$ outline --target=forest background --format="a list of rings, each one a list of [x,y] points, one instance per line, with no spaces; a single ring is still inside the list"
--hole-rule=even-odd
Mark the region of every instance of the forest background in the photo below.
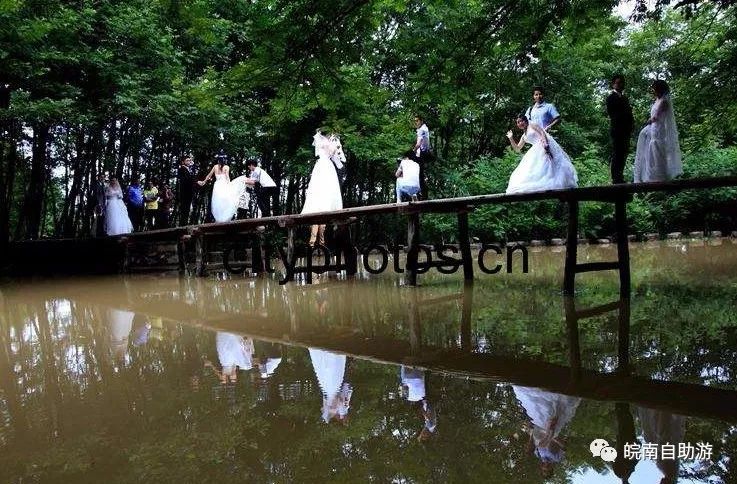
[[[520,156],[510,150],[504,133],[513,127],[513,118],[532,103],[532,86],[541,85],[563,116],[553,134],[572,157],[582,186],[610,183],[608,124],[604,103],[613,73],[624,73],[637,124],[632,144],[653,103],[647,87],[654,78],[666,79],[671,85],[684,158],[684,177],[718,176],[737,173],[737,91],[733,82],[737,66],[737,1],[639,0],[622,3],[604,0],[425,0],[279,0],[222,2],[213,0],[0,0],[0,249],[11,240],[89,236],[95,206],[90,185],[100,171],[119,176],[124,187],[133,176],[174,182],[180,157],[191,152],[201,177],[210,168],[219,149],[226,149],[234,175],[245,173],[245,160],[255,157],[280,185],[280,213],[299,213],[314,158],[311,142],[316,128],[339,133],[348,159],[344,207],[393,202],[396,159],[414,143],[413,115],[422,114],[430,128],[435,160],[429,168],[430,195],[435,198],[502,192]],[[629,207],[633,233],[737,229],[737,189],[636,197]],[[485,241],[556,237],[565,232],[558,202],[532,204],[482,207],[471,215],[471,235]],[[605,204],[589,203],[581,208],[581,236],[598,237],[613,233],[613,209]],[[454,237],[454,219],[441,215],[428,217],[423,226],[424,238],[447,241]],[[400,220],[372,220],[362,229],[361,239],[374,239],[400,228]],[[209,189],[197,196],[196,209],[202,221],[207,220]],[[625,175],[631,178],[632,153]]]

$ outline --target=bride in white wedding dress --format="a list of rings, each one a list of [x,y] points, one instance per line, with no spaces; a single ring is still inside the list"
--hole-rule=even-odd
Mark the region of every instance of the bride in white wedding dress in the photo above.
[[[315,149],[315,154],[318,158],[314,165],[306,192],[304,203],[301,214],[341,210],[343,208],[342,197],[339,179],[336,170],[341,169],[346,160],[339,137],[334,134],[325,137],[319,130],[313,137],[313,145]],[[311,225],[310,247],[316,244],[324,245],[324,238],[325,224]]]
[[[514,141],[512,132],[508,131],[507,136],[514,150],[519,152],[526,142],[532,145],[510,177],[506,193],[520,193],[572,188],[577,187],[577,173],[569,157],[552,136],[537,124],[528,122],[526,116],[522,115],[516,119],[517,127],[524,132],[518,143]]]
[[[651,107],[650,117],[639,135],[635,157],[634,174],[634,182],[660,182],[669,180],[683,173],[679,139],[669,87],[665,80],[655,80],[651,86],[651,90],[657,99]]]
[[[106,205],[105,210],[106,215],[105,220],[105,228],[106,234],[111,236],[129,233],[133,231],[133,227],[129,217],[127,209],[123,199],[123,193],[116,177],[112,177],[109,184],[105,190]]]
[[[246,189],[245,182],[247,175],[243,175],[230,181],[230,171],[229,166],[219,162],[212,167],[205,179],[197,182],[199,186],[204,186],[214,175],[215,181],[212,192],[211,205],[211,212],[216,222],[226,222],[232,220],[237,211],[241,194]]]

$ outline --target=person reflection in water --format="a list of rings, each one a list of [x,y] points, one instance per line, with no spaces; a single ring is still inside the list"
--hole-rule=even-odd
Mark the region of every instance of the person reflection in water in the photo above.
[[[423,427],[417,437],[418,441],[422,442],[427,440],[434,435],[437,427],[437,417],[434,406],[428,400],[426,393],[425,371],[412,368],[402,365],[400,368],[401,390],[403,398],[417,407],[422,416],[424,423]]]
[[[205,359],[204,366],[213,370],[218,377],[222,385],[233,384],[237,383],[237,373],[238,369],[247,371],[253,368],[253,362],[252,364],[254,349],[253,340],[236,334],[225,332],[217,332],[216,339],[216,346],[221,369],[216,368],[209,360]]]
[[[645,442],[657,444],[660,449],[663,443],[673,445],[675,449],[678,449],[678,444],[684,441],[685,429],[685,417],[667,412],[643,407],[637,407],[637,411],[642,429],[643,437]],[[673,484],[677,482],[678,478],[679,461],[676,459],[659,459],[656,462],[658,468],[663,474],[660,484]]]
[[[347,361],[347,356],[315,348],[309,348],[310,357],[322,394],[323,400],[321,417],[326,424],[335,419],[338,423],[347,424],[348,414],[350,407],[350,401],[353,391],[350,383],[344,381]]]
[[[281,346],[277,344],[260,341],[254,342],[255,354],[253,361],[254,366],[257,368],[259,376],[263,380],[270,378],[282,361],[282,357]]]
[[[536,388],[512,385],[515,395],[524,409],[529,420],[524,427],[530,436],[530,445],[535,447],[534,453],[541,461],[541,472],[546,477],[552,475],[554,465],[563,460],[565,447],[558,437],[563,428],[568,424],[573,417],[581,400],[580,398],[549,392]]]
[[[133,346],[140,346],[145,345],[148,341],[152,326],[149,321],[148,318],[140,314],[136,314],[133,320]]]
[[[110,308],[108,311],[108,322],[110,326],[110,336],[111,350],[114,361],[119,364],[124,364],[126,358],[130,335],[133,326],[133,322],[136,314],[130,311]]]

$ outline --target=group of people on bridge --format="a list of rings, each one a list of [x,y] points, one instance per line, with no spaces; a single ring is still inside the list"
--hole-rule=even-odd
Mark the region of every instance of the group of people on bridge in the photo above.
[[[527,144],[531,145],[510,177],[506,193],[519,193],[572,188],[578,186],[578,177],[571,159],[550,133],[550,129],[560,122],[561,117],[554,105],[544,100],[544,89],[536,86],[533,90],[534,104],[516,118],[516,125],[523,133],[517,141],[511,129],[506,134],[513,149],[518,152]],[[247,162],[249,173],[232,179],[222,150],[204,180],[196,180],[192,170],[192,158],[188,156],[182,158],[178,173],[178,205],[180,226],[189,224],[194,191],[197,184],[201,187],[214,178],[210,208],[214,222],[226,222],[237,218],[270,216],[278,204],[278,186],[271,176],[252,159]],[[650,87],[655,99],[648,118],[638,137],[633,182],[667,181],[682,173],[681,154],[669,86],[664,80],[655,80]],[[342,193],[346,159],[338,134],[324,134],[318,130],[313,139],[316,160],[312,170],[301,213],[328,212],[343,209]],[[123,201],[125,196],[114,177],[104,192],[105,204],[97,211],[104,215],[106,235],[116,235],[142,229],[137,206],[131,208],[134,201],[149,204],[162,204],[166,212],[158,216],[162,222],[155,225],[143,216],[148,228],[168,226],[171,191],[166,184],[158,189],[149,182],[139,198],[137,195],[138,180],[134,180],[127,193],[128,207]],[[425,169],[433,158],[429,130],[421,116],[415,116],[414,121],[416,132],[415,144],[398,161],[396,172],[396,201],[417,200],[428,197]],[[625,166],[634,124],[632,109],[624,91],[624,76],[616,75],[611,78],[611,92],[605,102],[610,120],[611,152],[610,164],[613,183],[623,183]],[[325,225],[312,225],[309,244],[324,244]]]

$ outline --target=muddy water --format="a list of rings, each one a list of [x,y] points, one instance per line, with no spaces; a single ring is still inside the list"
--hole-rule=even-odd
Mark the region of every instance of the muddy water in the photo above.
[[[474,286],[464,286],[459,275],[424,274],[419,288],[405,287],[399,274],[363,275],[351,280],[324,274],[311,286],[278,283],[277,278],[141,276],[5,282],[0,291],[0,482],[595,482],[659,482],[662,476],[682,482],[735,482],[733,455],[737,445],[735,391],[737,363],[737,246],[727,242],[720,245],[679,243],[632,246],[633,297],[613,311],[574,323],[570,312],[617,301],[617,273],[579,275],[575,301],[566,303],[561,294],[563,253],[546,248],[530,251],[530,273],[523,274],[519,265],[495,275],[477,274]],[[579,261],[612,260],[616,248],[588,247],[579,251]],[[611,463],[591,453],[590,444],[601,438],[618,454]],[[635,443],[649,452],[637,456]]]

